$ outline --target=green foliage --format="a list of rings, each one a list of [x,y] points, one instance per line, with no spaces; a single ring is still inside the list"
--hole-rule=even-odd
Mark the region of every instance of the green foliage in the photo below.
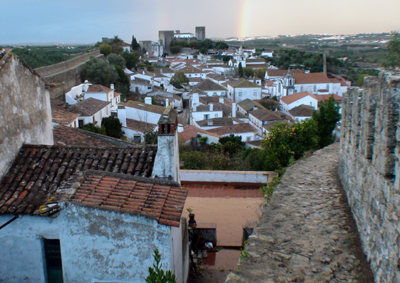
[[[289,162],[293,157],[296,160],[303,156],[304,152],[314,149],[318,146],[319,138],[317,134],[317,123],[313,119],[309,119],[300,123],[296,122],[293,126],[278,123],[275,127],[271,128],[268,136],[262,141],[262,145],[264,158],[264,170],[273,171],[288,166]]]
[[[135,37],[132,35],[132,39],[131,44],[132,50],[134,50],[134,51],[139,49],[140,47],[140,46],[137,41]]]
[[[197,49],[199,45],[199,42],[196,40],[192,40],[194,41],[190,41],[189,46],[193,49]]]
[[[106,130],[104,126],[98,127],[96,126],[92,123],[88,123],[83,126],[83,130],[84,130],[100,134],[105,135],[106,135]]]
[[[201,145],[205,145],[208,139],[208,137],[206,136],[202,136],[204,137],[200,137],[199,142]]]
[[[364,81],[364,78],[370,76],[367,74],[361,74],[358,79],[357,81],[357,85],[360,86],[362,86]]]
[[[242,249],[240,251],[240,258],[245,258],[249,255],[247,251],[248,250]]]
[[[332,95],[328,100],[319,104],[319,111],[314,111],[312,118],[316,121],[317,125],[317,132],[319,143],[319,147],[322,148],[334,142],[335,137],[332,133],[341,117],[339,113],[340,106],[336,105]]]
[[[216,148],[221,150],[226,153],[233,155],[238,153],[243,150],[244,150],[245,143],[241,141],[241,136],[236,136],[233,134],[228,135],[230,136],[224,136],[226,137],[219,138],[219,145],[215,145]]]
[[[144,139],[146,144],[157,144],[158,142],[158,138],[157,131],[154,129],[150,129],[144,133]]]
[[[260,69],[256,69],[254,73],[255,76],[261,79],[264,79],[266,70],[267,69],[264,68]]]
[[[121,56],[125,59],[126,65],[126,69],[127,67],[130,71],[133,68],[137,69],[137,65],[139,61],[140,56],[138,52],[136,51],[134,51],[130,53],[128,52],[123,52]]]
[[[181,52],[181,47],[179,46],[172,46],[171,45],[170,50],[172,54],[176,54],[180,52]]]
[[[244,67],[246,68],[243,68],[244,75],[247,77],[252,77],[254,75],[254,71],[253,69],[249,67]]]
[[[170,84],[177,88],[182,88],[189,83],[189,79],[187,78],[183,72],[177,72],[171,77],[170,82]]]
[[[107,59],[111,65],[120,66],[121,68],[125,68],[125,63],[126,65],[125,59],[119,55],[112,53],[107,58]]]
[[[246,148],[245,150],[239,153],[238,157],[240,157],[243,161],[243,166],[244,170],[249,171],[263,171],[264,169],[264,161],[263,157],[262,150],[257,148]]]
[[[238,68],[238,73],[240,78],[241,76],[241,79],[244,75],[244,71],[241,63],[240,61]]]
[[[110,116],[102,119],[102,126],[104,126],[106,130],[107,136],[113,137],[116,138],[121,138],[123,134],[122,127],[122,125],[118,118],[112,117],[114,116]]]
[[[387,52],[384,57],[384,61],[382,62],[382,66],[388,68],[393,68],[400,67],[400,34],[397,32],[393,31],[392,33],[391,31],[392,38],[388,43],[387,48]]]
[[[106,43],[101,43],[99,47],[100,53],[107,57],[112,51],[112,49],[111,45],[110,45]]]
[[[130,87],[130,83],[129,79],[125,74],[123,68],[117,65],[116,64],[115,69],[118,74],[118,78],[119,77],[116,83],[115,88],[116,91],[122,93],[124,96],[125,97],[128,95]]]
[[[271,98],[263,98],[259,103],[265,108],[269,110],[274,111],[278,110],[279,106],[279,102],[278,104],[275,99]]]
[[[145,278],[146,282],[151,283],[177,283],[176,278],[174,274],[169,270],[165,272],[162,268],[161,259],[161,255],[157,249],[154,250],[154,256],[153,254],[154,260],[153,267],[149,267],[149,275]]]
[[[94,84],[100,84],[109,87],[111,83],[115,83],[118,79],[118,74],[114,68],[108,62],[97,58],[91,57],[89,61],[85,63],[83,67],[81,72],[81,76],[83,80],[88,80]]]
[[[123,51],[123,45],[124,43],[122,39],[120,39],[117,35],[109,42],[112,48],[112,52],[117,54],[121,54]]]
[[[222,41],[220,41],[216,43],[215,48],[219,50],[221,50],[219,49],[225,50],[229,48],[228,44]]]

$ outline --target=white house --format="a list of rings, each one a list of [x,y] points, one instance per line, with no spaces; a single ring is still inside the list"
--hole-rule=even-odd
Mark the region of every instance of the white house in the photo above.
[[[228,93],[228,98],[235,102],[239,102],[247,98],[252,100],[256,100],[261,99],[261,89],[262,87],[252,82],[250,82],[245,79],[239,79],[241,80],[234,81],[230,81],[227,83]]]
[[[110,89],[102,85],[96,84],[95,85],[91,84],[87,81],[84,83],[74,87],[68,92],[65,95],[65,100],[69,105],[73,105],[81,101],[89,98],[93,98],[99,100],[107,102],[111,102],[111,110],[114,112],[117,108],[121,98],[121,93],[115,92],[114,85],[115,84],[111,84]]]
[[[264,50],[266,51],[262,51],[261,56],[269,57],[273,57],[274,52],[272,51],[274,50]]]
[[[311,118],[312,116],[313,111],[315,111],[314,107],[309,105],[299,105],[289,110],[289,113],[295,121],[302,121]]]
[[[126,116],[127,119],[131,119],[151,124],[157,124],[162,114],[165,110],[165,107],[160,106],[156,105],[152,105],[151,97],[147,97],[145,102],[134,101],[130,100],[127,102],[123,102],[119,105],[125,106]]]
[[[88,98],[77,103],[69,107],[68,111],[79,114],[78,121],[78,128],[82,128],[85,124],[92,123],[99,127],[101,126],[102,118],[111,116],[111,102],[104,101],[93,98]]]
[[[291,119],[291,117],[279,111],[273,111],[262,108],[258,108],[257,110],[250,111],[249,114],[249,118],[250,124],[256,128],[258,132],[258,133],[261,137],[264,131],[263,127],[264,125],[278,121],[286,121]]]
[[[282,110],[286,112],[290,111],[293,108],[300,105],[305,105],[312,106],[316,111],[318,108],[318,100],[317,95],[312,94],[308,92],[299,92],[294,94],[282,97],[280,100]]]
[[[130,83],[130,90],[134,92],[142,94],[146,94],[152,91],[153,89],[153,84],[147,83],[149,82],[144,82],[137,80],[131,80]]]
[[[213,129],[208,130],[208,132],[216,134],[222,136],[228,136],[232,134],[234,134],[234,136],[240,136],[242,141],[251,141],[255,140],[256,135],[258,132],[251,124],[247,123],[240,123],[242,124],[237,124],[229,126],[221,127],[220,127]]]
[[[327,93],[342,96],[344,92],[347,92],[347,85],[343,86],[341,82],[337,80],[333,80],[329,78],[323,73],[311,73],[307,74],[293,73],[295,82],[294,84],[295,92],[309,92],[313,94],[318,94],[318,92],[322,90]]]

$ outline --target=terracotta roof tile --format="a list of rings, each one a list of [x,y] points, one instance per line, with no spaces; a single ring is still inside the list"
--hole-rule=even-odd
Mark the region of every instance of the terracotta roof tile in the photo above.
[[[113,91],[112,89],[99,84],[93,84],[95,85],[90,85],[87,91],[88,92],[109,92]]]
[[[151,129],[153,129],[158,125],[154,124],[148,123],[141,121],[130,119],[126,119],[127,127],[134,130],[141,132],[145,132]]]
[[[122,102],[118,104],[121,105],[128,107],[142,110],[155,113],[161,114],[165,111],[165,107],[156,105],[149,104],[145,104],[144,102],[130,100],[127,102]]]
[[[314,110],[314,109],[312,106],[308,105],[300,105],[296,107],[295,107],[290,110],[289,111],[290,114],[294,116],[303,117],[311,117]]]
[[[69,147],[31,146],[25,145],[21,149],[9,171],[3,178],[0,183],[0,213],[5,214],[9,214],[13,213],[47,215],[59,211],[58,204],[48,205],[49,201],[51,202],[51,197],[61,185],[65,183],[74,173],[90,170],[97,170],[107,172],[123,173],[127,175],[148,177],[151,176],[157,147],[103,148],[90,149],[92,148]],[[100,191],[97,198],[101,199],[101,193]],[[48,204],[43,208],[44,204]]]
[[[93,115],[111,103],[111,102],[104,101],[93,98],[90,98],[83,100],[75,104],[70,106],[67,110],[74,113],[78,113],[83,116],[89,116]]]
[[[256,129],[248,123],[243,123],[241,124],[237,124],[229,126],[221,127],[209,130],[207,130],[211,133],[217,134],[222,136],[223,135],[237,133],[241,133],[256,132]]]
[[[321,72],[317,73],[311,73],[307,74],[301,73],[294,73],[295,83],[296,84],[308,84],[327,83],[331,83],[330,79],[323,73]]]
[[[144,216],[154,218],[161,224],[172,226],[179,227],[182,213],[187,195],[187,190],[180,187],[174,187],[170,185],[162,185],[149,182],[147,183],[125,179],[122,176],[114,177],[95,174],[87,177],[71,198],[71,202],[77,205],[81,205],[143,215]]]
[[[197,127],[193,125],[192,125],[184,128],[184,131],[179,133],[178,136],[178,141],[181,143],[183,143],[187,141],[193,137],[195,137],[200,133],[207,134],[218,137],[222,137],[216,134],[212,133]]]
[[[288,105],[298,100],[307,96],[309,96],[315,99],[317,99],[317,95],[312,94],[308,92],[300,92],[291,95],[285,96],[280,99],[281,101]]]
[[[199,90],[206,91],[226,91],[227,89],[216,83],[208,79],[206,79],[192,88],[193,91]]]
[[[75,121],[80,115],[79,113],[75,113],[65,110],[66,109],[54,108],[52,106],[52,120],[53,122],[65,125],[68,125]]]

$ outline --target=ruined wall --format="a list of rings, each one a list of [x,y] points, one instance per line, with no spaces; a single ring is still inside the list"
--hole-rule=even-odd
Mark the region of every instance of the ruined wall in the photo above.
[[[7,54],[0,61],[0,111],[1,115],[0,124],[0,179],[12,163],[18,153],[20,148],[24,143],[29,144],[40,144],[53,145],[53,140],[49,91],[45,89],[45,82],[15,55]]]
[[[379,78],[367,78],[364,84],[363,90],[351,88],[343,98],[342,111],[341,144],[339,162],[339,174],[360,233],[363,249],[370,263],[376,282],[400,282],[400,228],[399,224],[400,214],[400,130],[399,120],[400,98],[400,75],[396,76],[382,73]]]
[[[35,71],[43,77],[46,81],[50,83],[56,84],[50,88],[50,94],[51,98],[56,98],[62,96],[67,92],[73,87],[82,83],[80,73],[84,64],[89,60],[91,56],[99,58],[105,59],[104,55],[100,54],[100,50],[97,50],[92,52],[81,55],[66,61],[44,67],[36,68]]]

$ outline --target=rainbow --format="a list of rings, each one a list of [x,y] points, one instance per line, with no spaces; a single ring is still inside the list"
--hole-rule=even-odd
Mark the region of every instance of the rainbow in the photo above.
[[[254,6],[253,4],[254,4],[252,0],[243,0],[245,1],[240,1],[241,3],[239,9],[239,17],[238,25],[236,30],[236,34],[240,37],[244,37],[249,36],[249,28],[251,20],[252,11]]]

